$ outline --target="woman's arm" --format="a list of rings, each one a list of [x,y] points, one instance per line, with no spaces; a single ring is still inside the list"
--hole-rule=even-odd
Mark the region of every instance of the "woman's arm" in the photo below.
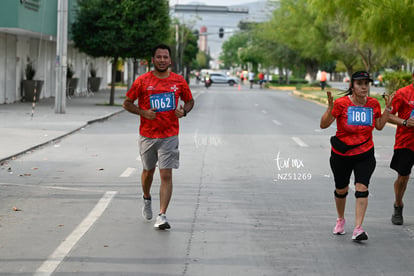
[[[395,94],[394,92],[393,94],[389,95],[384,95],[384,98],[386,102],[386,106],[384,111],[380,117],[375,120],[375,128],[378,130],[382,130],[387,122],[388,122],[390,113],[392,110],[392,100]]]
[[[330,91],[327,91],[328,103],[328,107],[324,114],[322,116],[320,123],[320,127],[321,129],[325,129],[327,128],[334,122],[335,118],[332,114],[332,110],[334,105],[333,103],[333,99],[332,95]]]

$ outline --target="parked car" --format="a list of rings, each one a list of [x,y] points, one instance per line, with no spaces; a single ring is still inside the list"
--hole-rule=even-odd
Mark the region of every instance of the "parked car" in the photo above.
[[[213,84],[217,83],[218,84],[227,84],[231,86],[233,86],[238,83],[238,79],[234,77],[227,76],[223,74],[219,73],[211,73],[210,76],[211,83]]]

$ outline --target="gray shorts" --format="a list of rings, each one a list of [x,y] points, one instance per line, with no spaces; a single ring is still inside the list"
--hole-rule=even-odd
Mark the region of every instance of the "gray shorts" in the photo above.
[[[144,170],[150,170],[155,168],[157,162],[160,169],[179,169],[179,141],[178,136],[174,136],[165,138],[151,138],[140,136],[139,142],[141,158]]]

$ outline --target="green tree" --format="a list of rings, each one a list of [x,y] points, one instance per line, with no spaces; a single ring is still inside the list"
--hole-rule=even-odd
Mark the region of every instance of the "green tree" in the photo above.
[[[279,43],[286,45],[290,49],[295,51],[299,56],[312,80],[316,80],[316,75],[319,68],[319,63],[327,61],[331,58],[326,48],[328,37],[325,24],[315,21],[316,15],[309,9],[308,0],[283,0],[280,4],[280,8],[275,10],[272,17],[269,30]]]
[[[209,67],[209,63],[211,59],[211,57],[206,53],[202,51],[198,51],[197,56],[196,54],[196,59],[198,64],[200,68],[198,69],[208,69]]]
[[[381,1],[377,1],[369,2],[369,5],[361,16],[367,27],[363,32],[364,34],[364,40],[371,41],[377,45],[387,49],[394,56],[396,52],[407,58],[414,58],[414,49],[412,45],[414,42],[414,22],[412,19],[414,12],[414,2],[411,0],[383,0]],[[354,31],[357,31],[356,26],[354,26]]]
[[[187,82],[189,82],[192,63],[196,61],[197,54],[199,50],[198,45],[198,38],[190,28],[185,25],[181,24],[179,24],[177,20],[173,27],[175,32],[177,25],[178,27],[179,37],[178,46],[177,41],[171,42],[173,55],[176,59],[173,64],[174,70],[179,73],[182,72]],[[178,53],[176,52],[178,48]]]
[[[240,32],[233,35],[227,40],[223,43],[221,52],[220,57],[221,62],[222,60],[224,68],[229,68],[233,66],[238,66],[238,65],[242,66],[243,62],[240,56],[242,50],[248,47],[249,35],[247,32]]]
[[[157,44],[166,40],[171,36],[169,32],[169,8],[167,0],[160,0],[156,1],[148,0],[79,0],[78,5],[77,17],[72,25],[72,34],[75,45],[79,50],[93,57],[107,57],[112,58],[112,75],[110,99],[110,105],[114,105],[116,66],[119,58],[144,58],[149,59],[151,54],[151,48]]]
[[[387,57],[393,57],[400,55],[410,58],[414,58],[414,49],[410,46],[414,41],[414,22],[409,18],[414,12],[414,3],[409,0],[393,0],[371,1],[356,0],[352,1],[344,0],[329,1],[317,0],[309,0],[310,6],[316,15],[319,22],[336,21],[336,24],[341,26],[343,33],[348,44],[355,49],[362,60],[367,71],[377,68],[382,64],[386,63]]]
[[[279,70],[279,82],[282,83],[283,79],[283,73],[284,69],[288,69],[294,71],[294,69],[300,66],[301,62],[300,55],[299,57],[298,52],[292,49],[281,41],[277,34],[273,29],[273,22],[269,21],[257,25],[254,34],[258,49],[261,49],[262,57],[262,64],[266,67],[277,67]],[[285,74],[286,81],[289,83],[289,75]]]
[[[186,74],[185,78],[188,83],[189,83],[191,67],[192,67],[193,63],[196,63],[196,59],[198,51],[199,51],[198,44],[198,38],[188,29],[187,41],[186,46],[184,51],[183,64],[186,69]]]

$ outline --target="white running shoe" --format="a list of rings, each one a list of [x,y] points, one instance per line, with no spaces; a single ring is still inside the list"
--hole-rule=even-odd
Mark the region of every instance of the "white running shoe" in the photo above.
[[[168,222],[165,214],[159,214],[157,217],[155,225],[154,223],[154,228],[157,228],[162,230],[169,229],[171,228]]]
[[[151,220],[153,215],[152,210],[151,203],[151,199],[147,199],[143,198],[144,204],[142,210],[142,217],[143,215],[144,219]]]

